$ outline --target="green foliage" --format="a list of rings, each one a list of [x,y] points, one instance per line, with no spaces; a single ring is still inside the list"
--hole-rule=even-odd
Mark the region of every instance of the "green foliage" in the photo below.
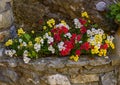
[[[120,22],[120,2],[116,3],[118,4],[113,4],[109,6],[109,10],[107,14],[107,17],[111,19],[118,20],[116,21]]]

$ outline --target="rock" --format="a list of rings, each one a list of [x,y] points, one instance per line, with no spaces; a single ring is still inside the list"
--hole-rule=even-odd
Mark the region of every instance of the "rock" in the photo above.
[[[12,70],[5,70],[7,71],[3,71],[3,75],[9,78],[13,81],[15,81],[13,82],[17,81],[18,77],[17,73]]]
[[[105,2],[101,1],[96,4],[96,9],[99,11],[105,11],[105,10],[107,6]]]
[[[120,28],[119,26],[117,33],[116,32],[114,41],[115,45],[115,49],[114,52],[118,58],[119,56],[120,58],[120,44],[119,46],[120,40],[120,35],[119,31],[120,33]]]
[[[83,66],[88,65],[89,61],[89,59],[85,57],[86,58],[81,58],[76,62],[69,60],[68,61],[66,64],[66,66],[71,67],[79,67]]]
[[[78,74],[80,69],[81,68],[70,68],[68,71],[69,76],[70,75],[74,74]]]
[[[97,82],[93,82],[89,83],[83,83],[85,84],[80,83],[76,84],[71,84],[74,85],[99,85],[99,83]]]
[[[89,65],[94,66],[104,65],[109,64],[111,63],[111,59],[110,58],[100,57],[96,57],[92,60],[89,60]]]
[[[49,85],[71,85],[70,82],[66,76],[60,74],[56,74],[54,75],[48,76],[47,80]]]
[[[1,0],[0,3],[0,29],[5,28],[6,28],[10,27],[13,22],[14,19],[13,18],[12,7],[11,9],[12,3],[11,5],[12,1],[13,0]]]
[[[0,57],[3,57],[4,53],[4,48],[0,48]]]
[[[86,74],[92,74],[97,73],[95,74],[99,73],[103,73],[112,71],[116,68],[115,67],[108,65],[102,65],[104,66],[100,65],[102,66],[84,66],[84,70],[83,68],[81,73]]]
[[[0,34],[0,42],[4,42],[5,41],[9,38],[10,34],[9,30],[4,30],[6,31],[1,31]]]
[[[117,80],[113,72],[111,72],[101,75],[101,84],[104,85],[117,85]]]
[[[10,27],[10,36],[12,39],[17,37],[16,28],[14,25]]]
[[[8,64],[8,66],[13,67],[17,67],[17,60],[12,58],[13,59],[9,59]]]
[[[53,68],[57,69],[60,68],[64,68],[65,66],[65,62],[63,62],[60,58],[56,58],[53,60],[49,61],[50,63],[49,62],[48,68]]]
[[[77,83],[75,84],[80,83],[86,83],[90,82],[99,81],[99,76],[94,74],[90,74],[88,75],[84,74],[81,74],[77,75],[73,77],[70,79],[72,83]]]

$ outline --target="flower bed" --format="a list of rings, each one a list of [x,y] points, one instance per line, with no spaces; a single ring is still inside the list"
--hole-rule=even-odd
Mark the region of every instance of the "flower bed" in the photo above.
[[[107,51],[112,48],[113,50],[114,48],[114,46],[113,41],[114,37],[105,33],[104,32],[103,30],[97,27],[97,25],[92,23],[87,13],[88,12],[83,12],[80,19],[75,18],[74,20],[74,24],[70,27],[65,21],[61,20],[61,23],[56,24],[55,20],[53,19],[48,20],[48,21],[43,23],[42,26],[43,28],[41,32],[37,34],[36,33],[33,29],[31,32],[32,33],[29,33],[25,32],[22,28],[18,29],[18,35],[17,37],[13,39],[9,39],[5,44],[6,47],[5,54],[11,57],[16,56],[14,57],[18,56],[20,57],[22,56],[25,63],[27,63],[33,58],[38,58],[45,55],[51,55],[66,56],[70,56],[70,60],[71,59],[75,61],[78,61],[79,57],[83,54],[87,54],[93,56],[91,55],[105,56],[107,55]]]

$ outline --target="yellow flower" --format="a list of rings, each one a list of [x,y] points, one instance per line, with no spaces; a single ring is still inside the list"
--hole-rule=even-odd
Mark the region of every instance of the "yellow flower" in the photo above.
[[[43,26],[43,30],[46,30],[48,28],[45,26]]]
[[[20,36],[25,33],[23,29],[21,28],[19,29],[18,30],[18,36]]]
[[[93,47],[95,48],[90,51],[92,52],[90,53],[95,54],[99,53],[99,48],[96,46]]]
[[[51,32],[48,32],[48,35],[51,36]]]
[[[98,55],[101,56],[106,56],[107,50],[105,49],[100,49],[100,51]]]
[[[76,61],[76,63],[79,59],[78,55],[74,56],[73,54],[71,57],[70,55],[70,59]]]
[[[102,43],[102,39],[103,41],[102,36],[103,35],[98,34],[96,35],[95,36],[95,41],[98,43]]]
[[[41,37],[36,37],[35,39],[36,43],[40,43]]]
[[[23,47],[23,43],[20,43],[20,47]]]
[[[110,41],[110,45],[113,50],[115,47],[113,43],[111,42]]]
[[[12,39],[9,39],[5,44],[5,46],[9,46],[13,44],[13,43]]]
[[[33,34],[36,32],[33,30],[30,32]]]
[[[55,20],[53,19],[51,19],[47,21],[48,26],[52,28],[55,24]]]
[[[65,25],[66,25],[66,22],[63,20],[61,20],[61,23]]]
[[[103,35],[103,39],[106,39],[106,35],[104,33]]]
[[[88,12],[83,12],[81,15],[82,17],[89,18],[88,14],[86,13]]]
[[[29,41],[28,44],[28,46],[32,46],[33,45],[32,41]]]

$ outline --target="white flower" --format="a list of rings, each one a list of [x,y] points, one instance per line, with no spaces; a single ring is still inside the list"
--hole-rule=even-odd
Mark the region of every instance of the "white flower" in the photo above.
[[[80,45],[83,41],[79,41]]]
[[[51,43],[54,41],[53,37],[49,36],[48,37],[47,39],[49,40],[47,41],[49,45]]]
[[[96,33],[96,29],[94,28],[91,29],[93,35],[97,34]]]
[[[71,38],[72,34],[71,36],[71,33],[67,33],[63,36],[70,38]]]
[[[29,62],[31,59],[25,56],[24,55],[23,60],[25,63],[29,63]]]
[[[44,44],[44,40],[42,39],[40,40],[41,44]]]
[[[59,51],[61,51],[65,49],[64,44],[64,42],[60,42],[59,44],[58,42],[58,47]]]
[[[48,50],[52,52],[53,55],[55,52],[55,50],[51,44],[48,48]]]
[[[48,36],[48,33],[44,33],[46,34],[42,37],[45,39],[48,38],[49,34]]]
[[[103,35],[104,33],[105,32],[101,29],[98,29],[98,34],[99,34]]]
[[[87,36],[90,37],[94,34],[89,30],[87,30]]]
[[[18,49],[20,49],[20,46],[17,46]]]
[[[26,49],[23,54],[23,57],[27,57],[28,55],[28,51]]]
[[[65,27],[69,30],[70,28],[66,23],[66,25],[62,23],[60,23],[56,25],[56,28],[60,28],[64,26]]]
[[[23,40],[21,39],[19,39],[20,44]]]
[[[114,37],[112,36],[107,36],[107,40],[111,42],[113,42]]]
[[[74,20],[75,28],[81,28],[83,26],[76,17]]]
[[[34,43],[34,48],[36,51],[37,52],[41,49],[41,45],[37,43],[35,45]]]
[[[13,55],[17,52],[14,50],[5,50],[5,54],[11,57],[13,57]]]
[[[27,46],[27,43],[25,42],[23,42],[23,46]]]

